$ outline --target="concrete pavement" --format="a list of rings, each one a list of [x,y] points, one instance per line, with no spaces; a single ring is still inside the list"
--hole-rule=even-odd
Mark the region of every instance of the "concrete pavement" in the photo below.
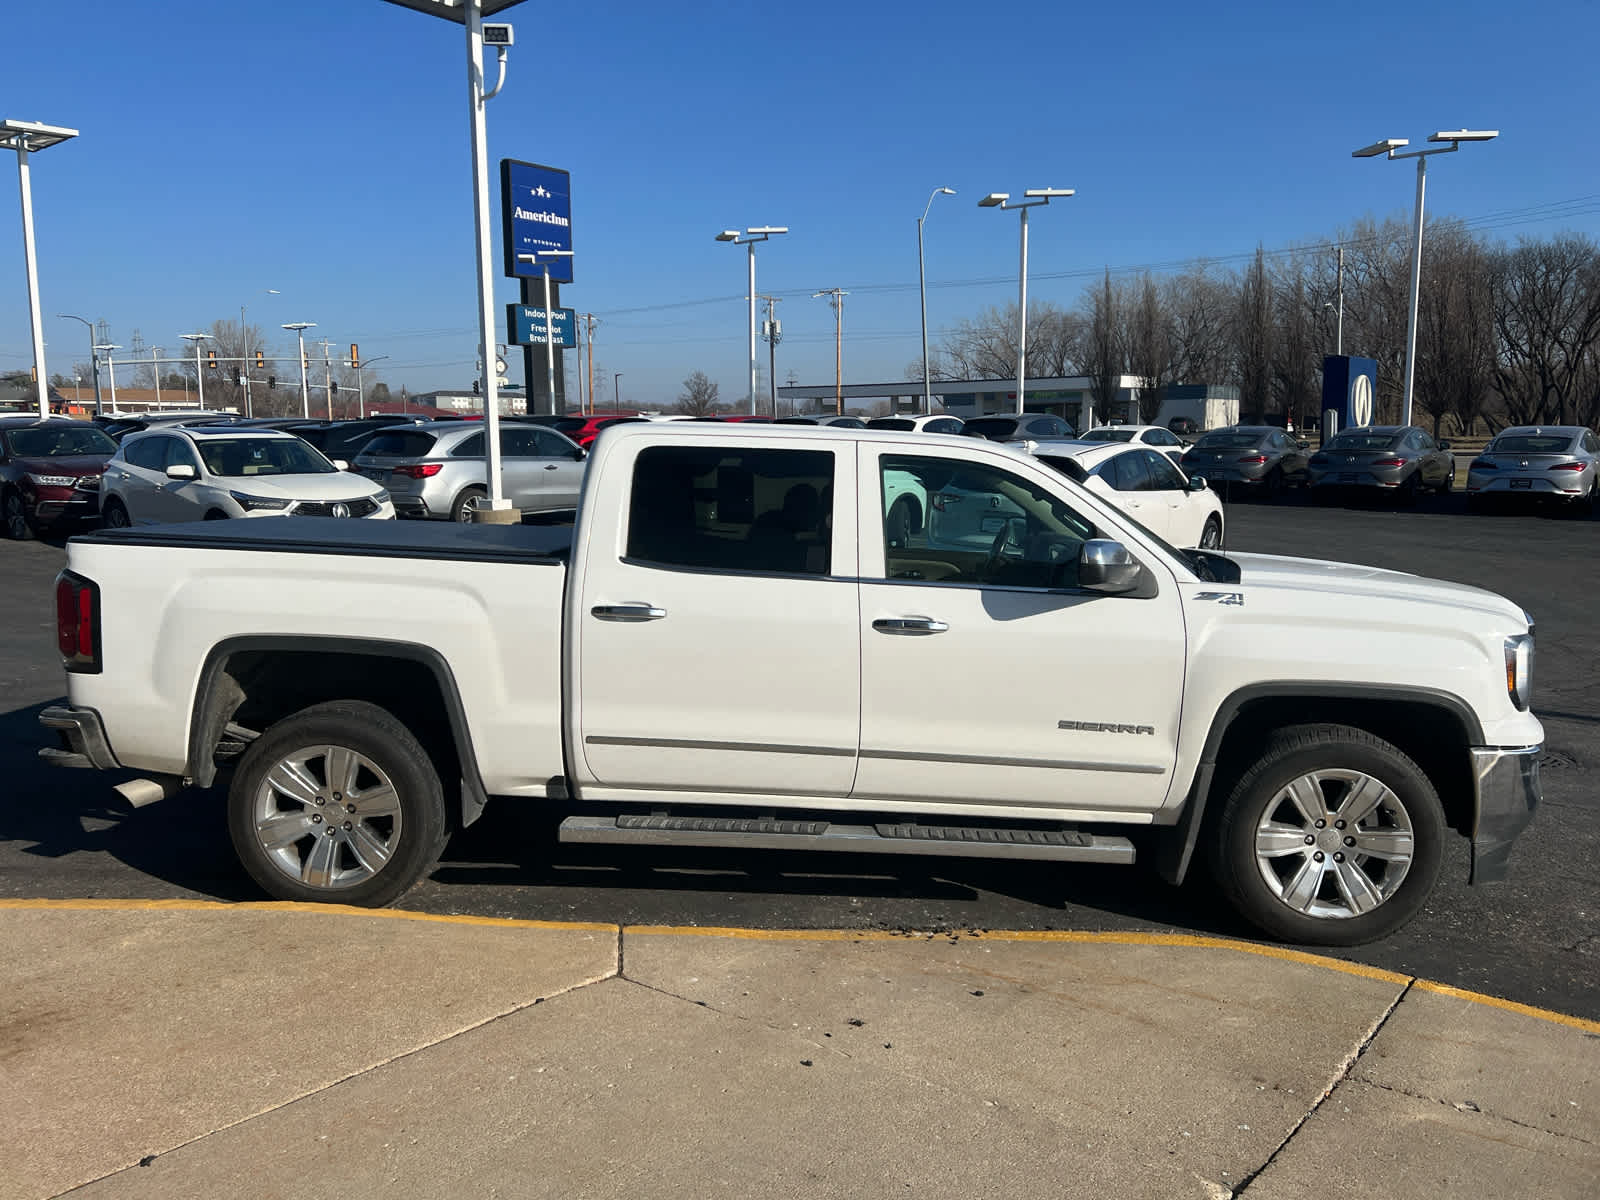
[[[532,923],[288,905],[163,901],[0,901],[0,1197],[162,1197],[714,1196],[1277,1197],[1595,1196],[1600,1190],[1600,1024],[1476,996],[1398,974],[1277,948],[1189,936],[1061,933],[932,935],[667,929]]]

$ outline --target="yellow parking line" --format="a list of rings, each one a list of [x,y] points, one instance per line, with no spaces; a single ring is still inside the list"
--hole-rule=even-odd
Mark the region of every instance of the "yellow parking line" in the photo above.
[[[1400,984],[1410,983],[1417,989],[1558,1024],[1600,1036],[1600,1022],[1582,1018],[1383,969],[1287,948],[1201,935],[1067,931],[980,931],[924,932],[768,929],[698,926],[620,926],[608,923],[564,922],[424,913],[404,910],[290,902],[231,902],[177,899],[155,900],[84,899],[0,899],[0,911],[206,912],[242,911],[354,916],[425,923],[648,936],[694,936],[782,942],[887,942],[949,938],[1011,942],[1221,949],[1327,969],[1350,976]]]

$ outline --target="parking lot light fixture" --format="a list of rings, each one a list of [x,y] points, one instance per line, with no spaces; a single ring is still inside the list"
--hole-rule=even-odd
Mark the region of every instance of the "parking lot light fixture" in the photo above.
[[[299,353],[303,416],[309,419],[309,405],[306,356],[304,342],[304,329],[317,327],[315,322],[293,322],[282,324],[282,329],[295,331],[297,335]]]
[[[200,332],[179,335],[182,339],[191,343],[194,349],[195,365],[197,381],[198,401],[200,409],[204,410],[205,406],[203,379],[203,373],[200,357],[200,341],[212,339],[212,335]]]
[[[72,314],[58,313],[58,318],[75,320],[85,325],[89,333],[91,348],[92,380],[95,399],[95,412],[96,416],[102,415],[103,410],[100,385],[98,352],[95,348],[94,326],[88,319]]]
[[[946,187],[941,187],[933,190],[929,197],[923,213],[917,222],[918,240],[920,307],[921,313],[922,359],[924,382],[924,402],[922,413],[931,414],[931,381],[929,364],[923,227],[934,200],[940,195],[954,195],[956,190]]]
[[[541,249],[532,254],[518,254],[518,260],[537,263],[542,267],[544,294],[546,358],[547,362],[547,396],[553,412],[557,412],[555,404],[554,335],[554,319],[551,294],[550,259],[573,258],[574,251],[565,249]]]
[[[117,410],[116,386],[115,381],[114,358],[111,352],[122,347],[118,344],[101,344],[94,347],[97,352],[102,351],[106,353],[106,360],[109,376],[110,395],[113,411]]]
[[[748,246],[748,289],[749,377],[749,412],[753,417],[756,413],[756,384],[758,368],[756,347],[757,337],[757,308],[756,304],[755,245],[773,236],[787,234],[789,229],[783,226],[758,226],[747,228],[742,235],[736,230],[724,230],[715,235],[716,241]]]
[[[78,136],[78,130],[7,119],[0,122],[0,146],[15,150],[17,155],[32,345],[40,418],[49,416],[48,384],[39,293],[31,189],[29,154],[53,146]]]
[[[1384,157],[1391,160],[1413,158],[1418,161],[1413,234],[1413,248],[1409,286],[1409,301],[1404,378],[1402,425],[1412,424],[1415,365],[1416,333],[1419,298],[1427,156],[1458,151],[1461,142],[1484,142],[1498,137],[1498,130],[1464,130],[1438,131],[1428,137],[1432,147],[1399,152],[1410,143],[1408,139],[1384,139],[1352,152],[1352,157],[1365,158]]]
[[[1076,189],[1038,188],[1025,190],[1023,200],[1012,202],[1009,193],[994,192],[987,195],[978,202],[980,207],[1019,210],[1020,220],[1020,235],[1018,361],[1016,388],[1016,413],[1025,412],[1025,382],[1027,298],[1028,209],[1035,206],[1046,205],[1053,199],[1071,197]]]

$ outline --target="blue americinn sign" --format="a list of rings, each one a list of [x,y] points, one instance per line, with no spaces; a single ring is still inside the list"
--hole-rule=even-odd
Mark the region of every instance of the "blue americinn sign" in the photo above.
[[[551,282],[570,283],[573,279],[572,258],[563,256],[534,262],[520,261],[519,255],[532,255],[541,250],[573,250],[569,171],[503,158],[501,165],[502,220],[504,232],[505,274],[510,277],[543,279],[544,264],[548,263]]]

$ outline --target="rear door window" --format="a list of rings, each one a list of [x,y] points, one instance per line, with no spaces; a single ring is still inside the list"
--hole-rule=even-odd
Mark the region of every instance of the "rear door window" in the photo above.
[[[1161,491],[1174,490],[1184,490],[1186,484],[1181,474],[1166,456],[1158,452],[1146,450],[1140,453],[1149,479],[1149,490]],[[1135,455],[1123,455],[1124,460]]]
[[[462,440],[450,453],[452,457],[484,457],[486,452],[486,443],[485,434],[480,431]]]
[[[133,467],[159,472],[163,470],[167,451],[166,443],[173,440],[167,437],[156,436],[139,438],[126,443],[123,450],[123,459]]]

